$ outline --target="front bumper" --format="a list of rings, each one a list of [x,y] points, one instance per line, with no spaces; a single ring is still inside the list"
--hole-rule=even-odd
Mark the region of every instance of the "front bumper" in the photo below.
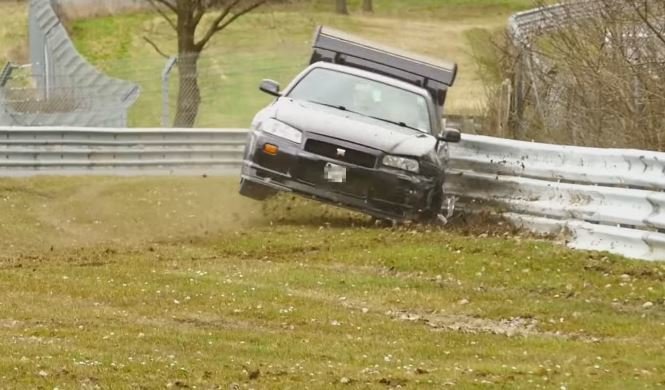
[[[440,189],[441,183],[436,177],[427,177],[387,168],[365,167],[330,158],[303,150],[301,145],[261,132],[252,132],[248,143],[242,169],[242,178],[277,190],[290,192],[359,211],[380,218],[399,220],[413,220],[418,218],[421,213],[431,207],[432,197]],[[339,183],[330,182],[324,179],[324,168],[327,163],[331,163],[344,166],[347,171],[346,182]],[[264,153],[262,149],[266,143],[278,146],[280,151],[275,156]]]

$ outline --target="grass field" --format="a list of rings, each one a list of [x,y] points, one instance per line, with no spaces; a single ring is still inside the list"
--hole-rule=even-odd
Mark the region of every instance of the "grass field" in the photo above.
[[[366,218],[288,197],[264,205],[237,197],[235,179],[199,178],[37,178],[0,181],[0,351],[1,388],[228,388],[236,383],[243,388],[398,388],[484,387],[489,384],[507,388],[601,388],[606,389],[655,388],[665,385],[665,310],[665,265],[632,261],[598,253],[574,252],[551,243],[476,228],[469,234],[463,224],[448,231],[424,228],[381,229],[370,226]]]

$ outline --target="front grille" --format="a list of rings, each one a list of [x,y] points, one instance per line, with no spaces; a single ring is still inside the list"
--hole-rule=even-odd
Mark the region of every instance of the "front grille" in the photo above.
[[[376,157],[371,154],[337,145],[317,140],[309,139],[305,145],[305,150],[312,153],[334,159],[365,167],[372,168],[376,165]],[[338,150],[343,151],[343,156]]]
[[[299,163],[292,173],[294,178],[315,186],[318,188],[363,198],[367,197],[371,180],[370,175],[358,171],[347,170],[346,182],[340,183],[335,183],[327,181],[324,177],[325,162],[316,162],[308,161]]]

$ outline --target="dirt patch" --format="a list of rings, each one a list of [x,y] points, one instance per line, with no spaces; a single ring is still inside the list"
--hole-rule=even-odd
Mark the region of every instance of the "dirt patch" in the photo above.
[[[259,203],[240,197],[237,193],[237,178],[167,177],[65,177],[59,178],[35,177],[16,179],[4,179],[0,181],[0,214],[4,216],[0,224],[0,234],[5,244],[1,256],[5,257],[21,255],[50,253],[52,249],[58,250],[97,247],[108,247],[116,250],[126,248],[141,248],[154,242],[179,242],[196,237],[201,237],[264,224]]]
[[[13,329],[21,327],[24,325],[24,322],[22,321],[11,319],[0,319],[0,328],[11,329]]]
[[[446,229],[464,234],[465,235],[488,237],[513,236],[520,235],[521,231],[500,215],[491,209],[484,206],[479,206],[469,205],[471,212],[463,210],[457,210],[446,226]]]
[[[372,226],[371,219],[363,214],[358,213],[291,194],[283,193],[261,203],[261,208],[262,216],[270,223],[278,223],[282,225],[310,226],[321,227],[349,227]]]
[[[412,231],[421,232],[430,231],[435,228],[459,233],[469,236],[478,236],[479,238],[525,236],[534,238],[534,235],[525,232],[516,227],[509,221],[502,217],[492,208],[485,205],[470,205],[474,212],[457,210],[446,225],[427,225],[415,223],[402,223],[395,225],[378,223],[371,218],[363,214],[290,194],[281,194],[271,199],[261,203],[262,215],[270,224],[324,227],[358,227],[391,229],[401,231]]]
[[[518,317],[508,319],[496,320],[459,315],[431,314],[419,314],[402,311],[390,311],[385,313],[394,319],[402,321],[421,322],[425,324],[434,330],[445,330],[456,331],[466,333],[487,333],[511,337],[518,336],[541,335],[544,333],[538,331],[536,327],[538,322],[537,320]]]
[[[266,333],[274,333],[278,331],[276,330],[269,329],[255,323],[238,319],[224,318],[213,316],[195,315],[191,314],[185,316],[173,317],[172,322],[185,326],[192,327],[198,329],[230,329],[246,331],[249,330],[258,331]]]
[[[416,313],[405,311],[389,311],[385,313],[395,320],[409,322],[414,322],[423,323],[435,331],[453,331],[471,334],[477,334],[482,333],[500,335],[508,337],[526,337],[533,336],[558,338],[568,340],[579,340],[585,342],[593,343],[600,342],[601,338],[573,333],[552,332],[542,331],[537,328],[539,320],[519,317],[498,320],[461,315],[436,313],[426,314]]]
[[[321,300],[330,303],[336,303],[351,310],[366,312],[382,312],[392,319],[398,321],[424,324],[434,331],[451,331],[472,334],[478,334],[482,333],[499,335],[509,337],[527,337],[531,336],[560,338],[567,340],[581,340],[587,342],[600,342],[599,338],[580,334],[542,331],[538,329],[539,321],[533,318],[513,317],[506,319],[493,319],[456,314],[449,314],[433,312],[426,313],[403,310],[386,310],[380,307],[370,307],[365,304],[349,299],[340,302],[332,297],[321,294],[290,289],[290,293],[298,296]]]

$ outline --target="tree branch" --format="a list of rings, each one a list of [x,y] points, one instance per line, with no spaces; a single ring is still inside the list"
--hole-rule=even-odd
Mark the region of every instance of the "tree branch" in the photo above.
[[[168,23],[175,31],[177,31],[177,27],[175,22],[166,14],[166,12],[159,7],[158,4],[163,4],[169,8],[175,13],[176,11],[175,7],[169,4],[167,0],[147,0],[150,4]]]
[[[225,28],[238,18],[241,16],[250,12],[267,2],[267,0],[261,0],[239,12],[235,14],[229,19],[218,27],[216,28],[216,32],[223,30]]]
[[[194,1],[193,23],[197,27],[199,23],[204,15],[205,15],[206,9],[201,3],[201,0],[191,0]]]
[[[202,39],[195,44],[199,50],[202,50],[212,37],[218,32],[225,28],[238,18],[252,11],[267,2],[269,0],[257,0],[251,5],[235,13],[232,17],[225,21],[224,20],[231,12],[242,0],[233,0],[230,4],[223,9],[210,26]]]
[[[174,4],[169,0],[147,0],[150,2],[157,2],[165,6],[171,10],[173,12],[177,14],[177,8],[175,4]]]
[[[644,12],[642,12],[639,5],[635,3],[630,2],[630,4],[634,9],[637,14],[640,18],[645,24],[654,34],[658,40],[665,44],[665,36],[663,36],[659,30],[649,19],[648,2],[645,1],[644,6]]]
[[[216,32],[217,26],[222,22],[235,6],[239,4],[243,0],[233,0],[230,4],[226,6],[214,20],[212,24],[209,27],[205,35],[199,42],[194,44],[201,49],[203,48]]]
[[[158,46],[158,45],[151,40],[146,36],[143,36],[143,39],[154,48],[155,51],[163,57],[167,59],[171,57],[170,56],[164,53]]]

